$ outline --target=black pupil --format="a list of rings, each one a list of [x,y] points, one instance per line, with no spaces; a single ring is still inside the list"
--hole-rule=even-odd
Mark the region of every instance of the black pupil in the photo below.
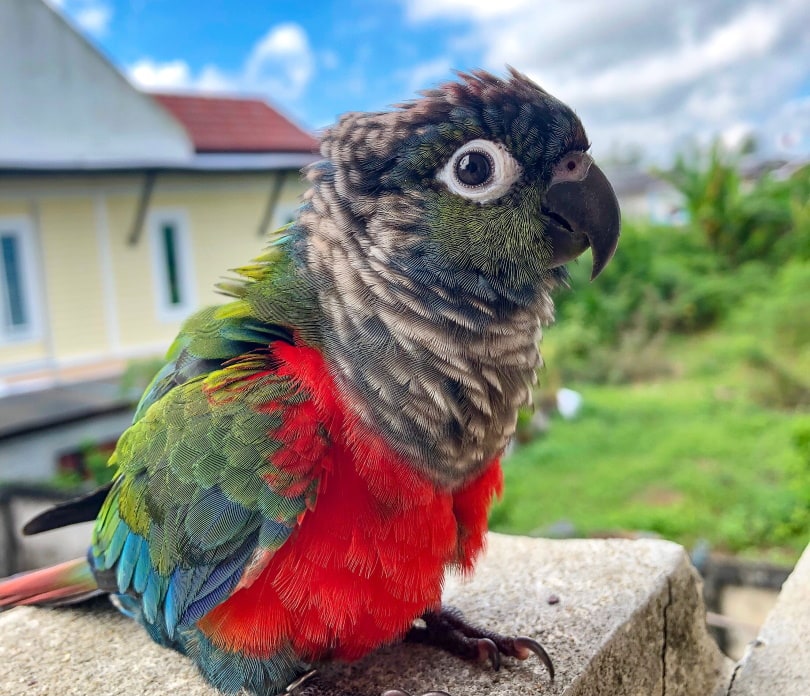
[[[491,165],[488,157],[482,153],[473,151],[465,154],[459,159],[456,165],[456,174],[460,182],[468,186],[479,186],[485,183],[490,179],[491,173]]]

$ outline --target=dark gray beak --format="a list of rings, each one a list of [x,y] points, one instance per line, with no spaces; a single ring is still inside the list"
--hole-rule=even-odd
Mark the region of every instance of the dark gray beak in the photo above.
[[[590,246],[592,250],[593,263],[591,279],[595,279],[612,258],[618,243],[621,221],[619,205],[612,187],[605,175],[595,164],[591,164],[587,175],[580,181],[567,181],[556,183],[548,190],[542,211],[549,219],[545,234],[550,240],[552,251],[551,267],[556,267],[576,258]]]

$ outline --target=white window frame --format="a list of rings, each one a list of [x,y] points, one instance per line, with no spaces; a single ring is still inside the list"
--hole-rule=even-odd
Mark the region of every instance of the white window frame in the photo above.
[[[41,307],[39,287],[35,281],[37,277],[37,266],[35,257],[36,249],[32,223],[27,217],[0,217],[0,237],[9,234],[18,240],[19,257],[23,309],[28,322],[23,326],[15,327],[6,325],[7,313],[10,309],[5,276],[5,270],[0,247],[0,345],[37,340],[41,335]]]
[[[194,263],[188,215],[184,209],[168,208],[159,208],[151,211],[148,217],[148,224],[151,252],[153,284],[156,314],[160,322],[173,323],[184,319],[197,307],[196,287],[194,279]],[[167,223],[172,225],[176,232],[176,264],[181,302],[176,304],[171,303],[171,290],[167,273],[167,260],[165,254],[161,228]]]

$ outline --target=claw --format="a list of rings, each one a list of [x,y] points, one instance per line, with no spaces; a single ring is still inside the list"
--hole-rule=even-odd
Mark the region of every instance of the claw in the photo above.
[[[495,671],[499,671],[501,664],[500,651],[495,643],[488,638],[478,639],[477,644],[479,655],[479,659],[483,660],[484,659],[488,660]]]
[[[553,664],[546,650],[536,640],[523,636],[512,638],[476,626],[467,622],[462,613],[453,607],[444,606],[437,611],[429,611],[421,617],[425,627],[414,627],[405,636],[406,641],[437,647],[466,660],[487,660],[496,671],[499,669],[503,655],[525,660],[533,654],[537,656],[546,668],[552,681],[555,675]],[[411,696],[404,691],[390,691],[381,696]],[[432,694],[424,694],[421,696],[432,696]]]
[[[412,695],[408,692],[397,689],[393,690],[388,690],[384,692],[380,696],[410,696]],[[420,696],[451,696],[450,694],[444,691],[431,691],[423,694]]]
[[[540,659],[548,671],[551,679],[554,680],[554,669],[553,664],[546,650],[536,641],[522,635],[521,637],[515,638],[513,642],[517,659],[521,660],[525,660],[533,653]]]

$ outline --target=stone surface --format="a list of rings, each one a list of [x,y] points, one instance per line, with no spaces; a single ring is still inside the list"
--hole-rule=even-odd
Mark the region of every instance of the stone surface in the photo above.
[[[776,605],[766,620],[757,637],[748,647],[745,655],[735,669],[727,696],[763,696],[767,694],[777,694],[781,696],[806,696],[810,691],[810,592],[810,547],[807,548],[793,572],[784,584]]]
[[[430,648],[408,645],[386,648],[355,664],[326,666],[323,673],[340,687],[370,696],[395,687],[418,693],[430,689],[445,689],[455,696],[542,695],[573,696],[624,695],[708,696],[725,693],[730,665],[706,634],[698,578],[680,546],[664,541],[590,540],[554,541],[491,535],[488,552],[470,583],[449,578],[444,599],[464,610],[469,618],[496,630],[535,637],[548,649],[558,671],[553,684],[538,660],[508,661],[498,673],[483,665],[467,664]],[[18,608],[0,616],[0,693],[32,696],[115,695],[156,696],[174,692],[190,696],[215,696],[216,692],[203,682],[186,658],[154,645],[138,626],[100,604],[74,609]]]

